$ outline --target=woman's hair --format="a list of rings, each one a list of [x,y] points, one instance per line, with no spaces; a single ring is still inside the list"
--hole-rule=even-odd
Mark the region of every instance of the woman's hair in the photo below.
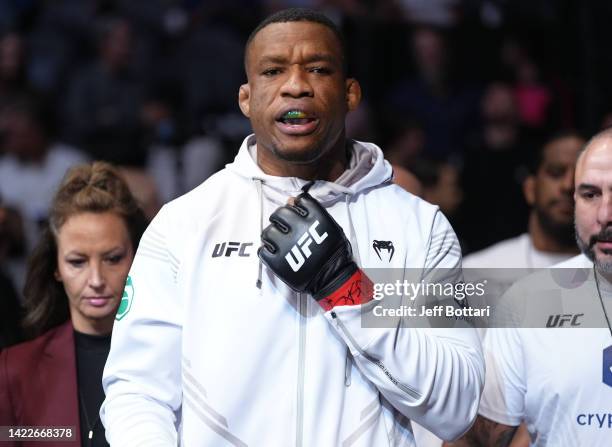
[[[53,200],[49,213],[48,224],[44,230],[38,243],[29,259],[24,290],[26,315],[22,324],[28,336],[35,337],[58,325],[63,323],[69,319],[69,307],[63,284],[56,279],[55,273],[57,269],[57,236],[60,229],[70,217],[81,213],[90,212],[96,213],[113,212],[123,218],[126,224],[134,252],[147,224],[144,214],[129,190],[125,181],[113,166],[104,162],[92,162],[94,163],[75,166],[67,172]]]

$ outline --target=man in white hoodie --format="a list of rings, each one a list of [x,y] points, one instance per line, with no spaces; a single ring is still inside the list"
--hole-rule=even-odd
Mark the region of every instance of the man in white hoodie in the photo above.
[[[106,399],[100,414],[111,446],[152,446],[265,445],[332,446],[415,445],[410,420],[415,420],[444,439],[456,439],[468,429],[476,415],[484,374],[482,352],[474,328],[417,329],[394,324],[376,328],[362,326],[361,315],[371,297],[352,282],[365,268],[422,269],[423,277],[438,269],[459,269],[461,253],[453,230],[438,209],[392,184],[392,169],[377,146],[345,139],[344,121],[347,112],[357,107],[361,93],[357,80],[347,77],[344,44],[336,26],[323,15],[309,10],[294,9],[279,12],[258,25],[246,44],[245,65],[248,81],[239,91],[239,105],[252,124],[254,135],[247,136],[234,162],[186,195],[164,206],[144,235],[132,267],[114,330],[111,350],[103,377]],[[273,224],[263,230],[269,215]],[[260,237],[265,245],[257,255]]]

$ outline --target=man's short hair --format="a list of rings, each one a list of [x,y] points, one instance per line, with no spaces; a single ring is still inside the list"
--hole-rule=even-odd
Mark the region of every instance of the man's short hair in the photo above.
[[[534,149],[528,161],[528,170],[531,175],[537,175],[538,172],[545,158],[544,150],[547,147],[555,141],[567,138],[575,138],[584,140],[583,136],[578,132],[574,130],[562,130],[554,133],[541,144],[537,145]]]
[[[304,8],[289,8],[277,12],[269,16],[259,23],[257,27],[252,31],[247,40],[245,47],[245,58],[244,62],[246,70],[246,60],[248,53],[248,49],[256,35],[264,28],[271,24],[277,23],[298,22],[308,22],[320,24],[331,30],[338,41],[340,45],[342,60],[342,66],[345,74],[347,74],[348,68],[345,40],[338,26],[330,19],[322,13],[315,10]]]

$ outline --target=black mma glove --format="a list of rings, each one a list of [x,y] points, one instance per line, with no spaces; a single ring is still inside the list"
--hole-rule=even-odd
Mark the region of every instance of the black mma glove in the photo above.
[[[294,291],[310,293],[326,311],[337,305],[361,304],[371,299],[371,293],[362,293],[362,278],[366,279],[352,258],[351,246],[342,229],[328,212],[311,196],[306,192],[297,197],[293,205],[289,204],[278,208],[270,217],[271,224],[263,230],[261,237],[263,245],[258,251],[258,255],[264,264],[269,268]]]

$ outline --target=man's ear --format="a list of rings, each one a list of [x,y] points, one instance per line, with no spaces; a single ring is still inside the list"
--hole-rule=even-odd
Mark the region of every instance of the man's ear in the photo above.
[[[361,88],[359,83],[356,79],[352,78],[347,78],[345,82],[346,84],[346,95],[347,105],[348,111],[354,111],[358,106],[361,100]]]
[[[238,98],[239,106],[243,114],[248,118],[250,118],[250,87],[248,83],[247,83],[240,86],[239,91],[239,96]]]
[[[535,198],[536,180],[534,175],[530,175],[523,181],[523,193],[527,203],[531,208],[535,203]]]

